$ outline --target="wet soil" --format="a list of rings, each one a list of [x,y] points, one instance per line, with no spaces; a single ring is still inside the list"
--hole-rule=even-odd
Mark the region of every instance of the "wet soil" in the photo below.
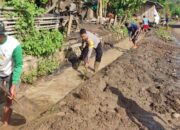
[[[69,93],[65,97],[36,119],[28,123],[20,129],[23,130],[94,130],[169,130],[176,130],[180,129],[180,117],[175,118],[171,115],[175,113],[180,114],[180,85],[178,85],[180,78],[176,73],[179,66],[179,57],[177,57],[180,50],[179,46],[165,43],[154,35],[154,33],[149,33],[144,40],[139,43],[139,49],[132,49],[126,52],[114,62],[102,70],[93,77]]]

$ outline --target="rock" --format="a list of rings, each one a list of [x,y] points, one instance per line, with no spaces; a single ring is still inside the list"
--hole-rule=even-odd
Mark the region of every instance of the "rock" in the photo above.
[[[63,106],[67,104],[66,103],[65,101],[61,101],[59,104],[59,106]]]
[[[115,112],[119,114],[121,117],[125,117],[127,114],[126,115],[126,110],[124,108],[120,107],[116,107],[115,109],[114,107]]]
[[[84,87],[83,87],[79,93],[80,99],[89,100],[93,99],[92,98],[93,93],[88,89],[90,88]]]
[[[61,117],[66,115],[66,113],[64,112],[60,112],[56,114],[59,116],[61,116]]]
[[[172,116],[171,114],[172,118],[176,118],[174,119],[180,118],[180,114],[178,113],[172,113]]]
[[[102,79],[100,79],[100,80],[97,86],[99,86],[97,87],[101,89],[101,91],[105,91],[104,90],[106,87],[106,82]]]

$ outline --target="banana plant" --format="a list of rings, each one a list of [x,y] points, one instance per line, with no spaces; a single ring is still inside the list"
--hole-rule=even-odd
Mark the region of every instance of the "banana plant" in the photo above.
[[[118,16],[122,17],[123,20],[121,21],[125,21],[125,20],[129,14],[131,14],[138,10],[142,5],[142,4],[146,2],[146,0],[110,0],[111,7],[112,7],[114,11],[116,16]]]

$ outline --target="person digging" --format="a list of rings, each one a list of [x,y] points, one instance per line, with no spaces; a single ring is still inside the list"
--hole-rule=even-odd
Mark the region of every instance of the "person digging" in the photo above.
[[[102,46],[100,39],[94,34],[88,31],[85,30],[87,29],[81,29],[80,32],[80,36],[82,40],[81,54],[78,61],[78,67],[82,60],[83,62],[84,60],[84,64],[87,71],[87,68],[89,68],[89,61],[92,54],[93,50],[94,49],[96,53],[94,67],[94,72],[97,72],[102,58],[103,53]]]
[[[131,24],[127,22],[126,21],[125,25],[128,31],[128,33],[130,41],[134,42],[133,43],[133,48],[137,49],[135,48],[137,48],[136,42],[138,39],[138,38],[140,31],[138,27],[135,23],[131,23]]]
[[[9,125],[12,113],[12,109],[11,108],[13,99],[16,97],[16,93],[19,87],[21,74],[22,72],[23,59],[22,54],[22,49],[20,44],[14,37],[6,35],[5,32],[5,28],[3,22],[0,21],[0,83],[1,87],[3,87],[8,91],[10,95],[6,95],[4,94],[6,100],[3,109],[2,122],[4,127],[5,126]]]

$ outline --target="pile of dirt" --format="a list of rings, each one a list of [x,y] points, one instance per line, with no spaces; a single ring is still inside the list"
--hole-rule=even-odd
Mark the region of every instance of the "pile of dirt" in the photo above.
[[[50,109],[44,113],[37,119],[25,125],[21,130],[126,130],[147,130],[145,129],[154,130],[176,130],[180,129],[180,120],[178,117],[174,118],[171,115],[180,113],[180,87],[174,84],[179,80],[175,72],[175,67],[177,67],[176,60],[176,56],[180,49],[179,47],[165,43],[159,40],[154,36],[148,34],[148,37],[141,42],[139,48],[134,50],[130,50],[110,65],[101,71],[89,80],[87,81],[78,88],[74,90]]]

